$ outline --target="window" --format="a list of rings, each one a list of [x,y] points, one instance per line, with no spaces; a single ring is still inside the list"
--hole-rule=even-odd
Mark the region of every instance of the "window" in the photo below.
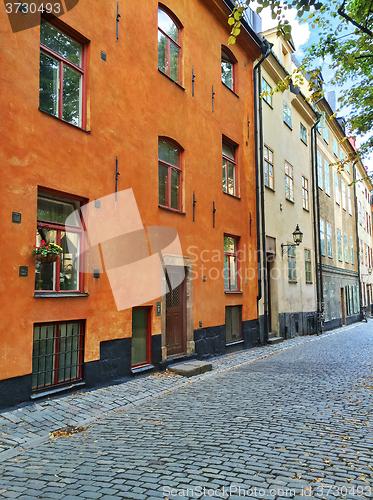
[[[72,381],[78,381],[82,379],[83,354],[84,338],[84,321],[72,321],[66,322],[34,324],[33,341],[32,370],[32,391],[34,392],[47,387],[63,385]]]
[[[342,207],[346,212],[346,185],[344,181],[342,179],[341,181],[341,187],[342,203]]]
[[[323,173],[322,162],[320,153],[317,153],[317,169],[318,183],[318,187],[321,189],[323,189]]]
[[[292,201],[294,200],[293,185],[293,168],[289,163],[285,162],[285,181],[286,195],[286,199]]]
[[[86,45],[68,36],[51,24],[41,18],[40,31],[40,69],[39,92],[39,109],[81,128],[86,128],[86,117],[85,78]]]
[[[338,173],[335,172],[334,175],[335,193],[335,201],[339,206],[340,204],[340,198],[339,181],[339,177]]]
[[[334,155],[338,158],[338,146],[336,141],[333,137],[333,151]]]
[[[321,251],[321,255],[323,256],[327,255],[325,253],[325,227],[324,222],[321,218],[320,220],[320,237]]]
[[[332,235],[331,224],[326,223],[327,244],[327,253],[329,258],[333,258],[332,239]]]
[[[350,164],[347,160],[346,166],[347,164],[347,171],[350,175]]]
[[[351,195],[351,191],[349,187],[348,189],[348,207],[349,215],[352,215],[352,206]]]
[[[236,60],[233,55],[226,47],[222,47],[221,52],[221,78],[223,83],[230,89],[235,92],[236,90],[235,65],[237,61]]]
[[[223,192],[237,197],[237,167],[235,158],[236,156],[236,148],[232,145],[224,141],[223,140],[222,147],[222,164],[223,186]]]
[[[309,209],[309,199],[308,180],[304,177],[302,175],[302,192],[303,204],[303,208],[308,211]]]
[[[291,123],[291,109],[286,105],[288,104],[283,103],[283,110],[284,118],[283,118],[285,123],[291,128],[292,124]]]
[[[319,121],[316,125],[316,129],[319,134],[321,135],[321,130],[320,123]]]
[[[350,237],[350,243],[351,259],[351,264],[354,265],[354,252],[353,241],[353,237]]]
[[[179,146],[164,139],[159,139],[158,143],[159,181],[159,206],[166,207],[177,211],[181,211],[181,152]]]
[[[348,241],[347,236],[348,235],[344,234],[344,249],[345,263],[348,263],[349,261],[349,256]]]
[[[328,143],[328,131],[326,126],[324,126],[323,129],[323,138],[326,143]]]
[[[264,92],[268,93],[268,95],[264,95],[263,98],[267,103],[268,104],[272,107],[272,96],[271,94],[272,88],[263,77],[262,80],[262,92]]]
[[[181,26],[179,22],[173,19],[163,10],[159,8],[158,11],[158,69],[177,83],[181,84],[181,33]]]
[[[265,179],[265,186],[271,189],[274,189],[274,184],[273,163],[273,151],[266,146],[264,146],[264,157]]]
[[[289,282],[295,282],[297,278],[296,273],[296,266],[295,249],[295,245],[289,245],[288,248],[288,278]]]
[[[344,160],[344,154],[341,148],[340,151],[340,160],[343,164]]]
[[[79,214],[80,201],[64,196],[57,196],[53,194],[39,192],[37,202],[37,220],[36,245],[39,246],[43,240],[48,244],[55,243],[63,249],[56,262],[51,263],[36,261],[35,272],[35,293],[42,292],[83,292],[83,282],[82,275],[84,267],[81,260],[83,240],[82,236],[83,230]]]
[[[301,122],[300,125],[300,138],[306,145],[307,143],[307,132],[305,127]]]
[[[242,306],[225,306],[225,315],[226,337],[226,343],[228,344],[242,340]]]
[[[231,236],[224,236],[224,273],[225,291],[239,291],[239,285],[238,262],[237,258],[238,254],[238,238]]]
[[[337,230],[337,240],[338,256],[338,260],[342,262],[342,240],[341,231],[339,230]]]
[[[324,173],[325,181],[324,179],[325,185],[325,193],[330,196],[330,180],[329,169],[329,165],[325,160],[324,163]]]
[[[362,240],[360,240],[360,264],[363,265],[364,265],[364,245]]]
[[[310,283],[312,282],[311,267],[311,252],[309,249],[305,249],[304,251],[305,255],[305,273],[306,283]]]

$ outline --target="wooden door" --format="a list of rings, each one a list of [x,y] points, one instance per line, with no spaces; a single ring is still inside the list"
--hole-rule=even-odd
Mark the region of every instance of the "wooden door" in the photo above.
[[[345,325],[346,323],[345,305],[345,299],[344,288],[341,288],[341,308],[342,320],[342,324]]]
[[[135,367],[150,364],[150,348],[151,336],[150,325],[151,313],[150,308],[140,307],[132,309],[132,335],[131,358],[131,367]]]
[[[170,291],[166,294],[166,339],[167,355],[169,356],[186,353],[186,296],[184,272],[184,268],[176,267],[167,267],[166,278],[168,287]]]

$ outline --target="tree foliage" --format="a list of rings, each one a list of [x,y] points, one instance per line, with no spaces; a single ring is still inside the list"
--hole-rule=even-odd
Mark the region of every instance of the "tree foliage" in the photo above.
[[[333,75],[329,83],[342,88],[338,99],[340,108],[348,109],[347,124],[350,135],[365,136],[365,141],[358,150],[361,157],[373,152],[373,0],[257,0],[258,6],[255,11],[259,13],[265,8],[271,9],[272,18],[278,22],[277,35],[289,40],[291,36],[291,27],[286,18],[286,11],[291,8],[296,9],[300,22],[308,22],[313,30],[317,29],[319,38],[318,42],[309,47],[300,68],[291,75],[294,85],[307,75],[311,92],[311,101],[315,102],[324,94],[320,84],[321,62],[328,63]],[[228,43],[234,43],[240,29],[240,25],[244,11],[249,7],[251,0],[236,0],[236,6],[228,21],[233,28]],[[290,84],[289,76],[284,82],[280,82],[280,89]]]

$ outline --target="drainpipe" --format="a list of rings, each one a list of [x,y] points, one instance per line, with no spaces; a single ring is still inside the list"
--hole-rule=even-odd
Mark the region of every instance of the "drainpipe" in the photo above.
[[[254,67],[254,88],[255,144],[255,168],[256,190],[256,214],[257,236],[258,281],[258,294],[257,298],[258,308],[258,317],[259,315],[259,302],[264,296],[264,342],[268,342],[268,326],[267,322],[268,310],[268,306],[266,273],[264,273],[264,294],[262,294],[262,263],[261,242],[263,249],[263,260],[264,262],[265,242],[265,223],[264,200],[264,176],[263,172],[264,168],[263,155],[263,132],[262,109],[262,100],[259,96],[261,92],[261,65],[271,52],[272,44],[263,39],[262,52],[262,57]],[[259,189],[259,174],[260,176],[260,192]],[[259,233],[261,228],[262,234]]]
[[[316,332],[318,336],[322,331],[322,322],[323,308],[322,291],[319,276],[319,268],[321,270],[321,254],[320,231],[319,202],[318,198],[316,195],[316,189],[318,195],[318,179],[317,156],[317,132],[316,128],[321,118],[321,114],[316,111],[317,120],[311,128],[311,160],[312,182],[312,189],[313,211],[314,216],[313,221],[314,242],[315,262],[316,290],[317,304],[317,319]]]
[[[362,310],[362,291],[361,286],[360,263],[360,248],[358,232],[358,209],[356,191],[356,168],[355,166],[358,162],[358,160],[355,160],[352,167],[353,169],[354,192],[355,204],[355,213],[356,235],[357,260],[358,268],[358,273],[359,295],[360,317],[360,321],[363,317]]]

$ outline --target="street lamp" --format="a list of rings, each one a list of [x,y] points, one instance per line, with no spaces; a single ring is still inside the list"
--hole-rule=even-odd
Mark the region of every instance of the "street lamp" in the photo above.
[[[288,253],[290,248],[292,248],[296,246],[298,246],[302,243],[303,235],[303,234],[300,229],[298,223],[297,225],[293,233],[292,232],[294,244],[281,244],[282,254],[282,260],[283,258],[284,253]]]

